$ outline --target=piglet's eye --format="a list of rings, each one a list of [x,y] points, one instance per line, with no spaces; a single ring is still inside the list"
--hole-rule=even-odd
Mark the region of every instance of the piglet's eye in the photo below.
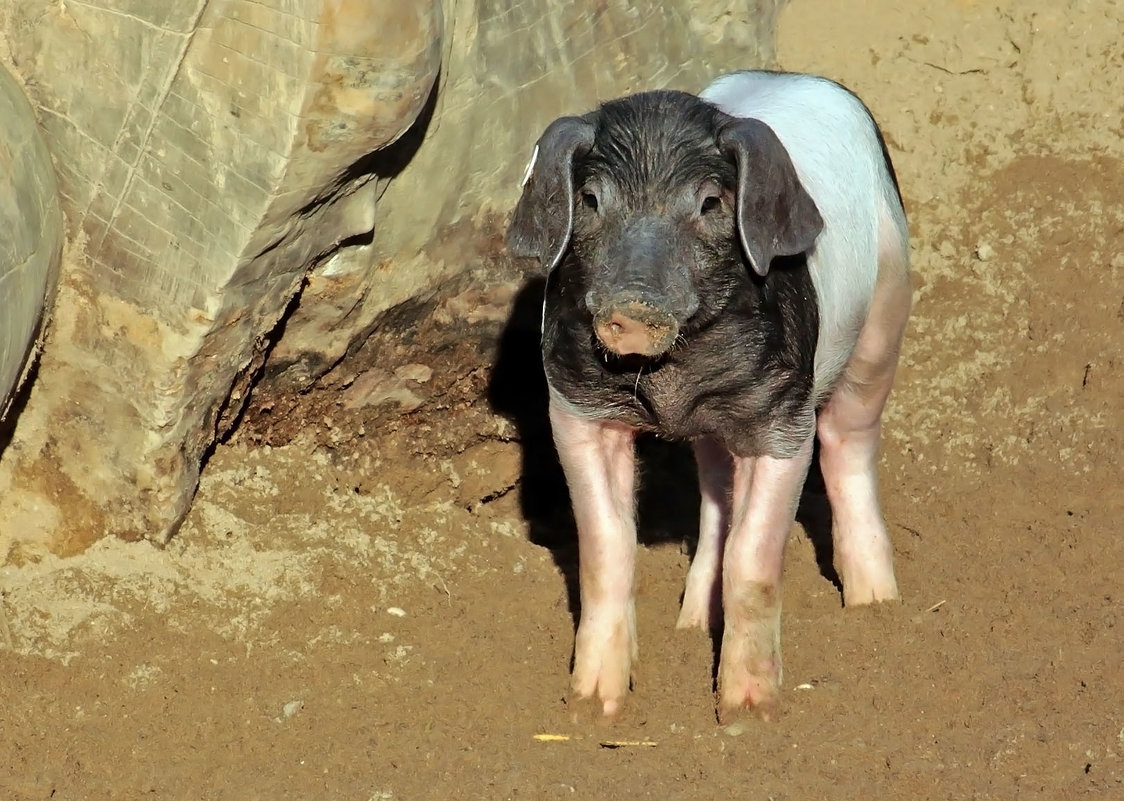
[[[712,196],[706,196],[702,201],[700,208],[700,214],[705,215],[718,210],[721,206],[721,201],[719,197],[711,195]]]
[[[584,190],[580,194],[582,203],[588,208],[595,211],[599,209],[599,205],[597,197],[592,191]]]

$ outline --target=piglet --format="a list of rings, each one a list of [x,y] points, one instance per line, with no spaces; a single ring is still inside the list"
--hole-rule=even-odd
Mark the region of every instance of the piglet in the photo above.
[[[895,175],[881,135],[864,103],[842,86],[814,75],[746,71],[719,77],[698,96],[676,91],[645,92],[605,103],[590,114],[553,121],[539,140],[506,238],[513,255],[538,258],[547,273],[541,347],[550,394],[549,413],[578,528],[581,614],[575,641],[572,689],[579,698],[596,698],[604,715],[615,716],[626,696],[637,651],[633,592],[636,543],[634,440],[639,431],[693,443],[701,492],[699,543],[686,581],[678,627],[722,628],[718,676],[718,716],[724,722],[747,707],[768,720],[777,708],[781,680],[780,613],[783,550],[818,435],[822,470],[833,515],[834,552],[847,606],[898,598],[891,546],[877,499],[876,466],[881,414],[890,390],[911,302],[907,225]]]

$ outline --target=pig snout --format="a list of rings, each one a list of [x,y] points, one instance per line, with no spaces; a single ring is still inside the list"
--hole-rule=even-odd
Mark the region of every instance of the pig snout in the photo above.
[[[593,261],[600,266],[594,270],[590,290],[584,299],[593,317],[594,331],[601,344],[609,351],[620,356],[633,355],[656,357],[666,353],[679,337],[681,329],[699,308],[700,301],[687,266],[690,262],[692,239],[668,221],[647,216],[625,222],[616,236],[609,237],[605,243],[604,257]]]
[[[638,299],[618,298],[603,306],[594,316],[594,330],[598,339],[605,348],[616,355],[639,355],[649,357],[659,356],[666,352],[676,340],[679,332],[678,322],[671,313]]]

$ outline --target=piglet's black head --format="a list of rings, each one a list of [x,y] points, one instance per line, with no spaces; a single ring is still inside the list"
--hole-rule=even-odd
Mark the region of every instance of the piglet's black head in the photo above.
[[[571,235],[573,220],[573,167],[575,159],[584,156],[593,146],[595,130],[592,124],[578,117],[563,117],[551,123],[537,143],[523,193],[516,207],[506,236],[508,247],[518,257],[538,257],[543,268],[549,272],[563,257]]]
[[[598,177],[617,185],[624,207],[668,207],[665,201],[681,188],[699,184],[704,202],[713,192],[705,189],[707,178],[734,191],[736,228],[741,250],[755,273],[766,275],[773,257],[797,255],[809,249],[824,226],[818,209],[800,182],[786,149],[771,129],[760,120],[732,118],[694,96],[680,92],[661,91],[644,93],[610,102],[584,117],[562,117],[551,124],[539,139],[525,185],[507,233],[507,244],[514,256],[535,257],[548,272],[558,265],[568,248],[574,225],[575,171],[583,183]]]
[[[723,153],[737,164],[736,217],[737,229],[745,255],[756,273],[762,276],[767,274],[772,259],[777,256],[794,256],[810,249],[823,227],[823,220],[814,202],[800,182],[787,151],[771,128],[759,120],[732,118],[718,133],[718,144]]]

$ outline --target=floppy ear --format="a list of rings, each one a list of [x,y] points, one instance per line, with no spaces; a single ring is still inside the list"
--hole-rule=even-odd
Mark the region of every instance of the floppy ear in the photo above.
[[[773,257],[797,255],[810,249],[823,227],[823,220],[813,200],[800,182],[787,151],[774,132],[765,123],[755,119],[735,119],[722,128],[718,136],[718,146],[725,155],[735,161],[737,168],[736,214],[737,228],[744,252],[755,272],[765,277]]]
[[[515,256],[539,258],[542,267],[549,273],[562,258],[571,236],[574,204],[573,169],[574,159],[588,153],[594,142],[594,126],[583,118],[563,117],[550,124],[538,141],[524,181],[523,193],[515,209],[506,237],[507,246]]]

